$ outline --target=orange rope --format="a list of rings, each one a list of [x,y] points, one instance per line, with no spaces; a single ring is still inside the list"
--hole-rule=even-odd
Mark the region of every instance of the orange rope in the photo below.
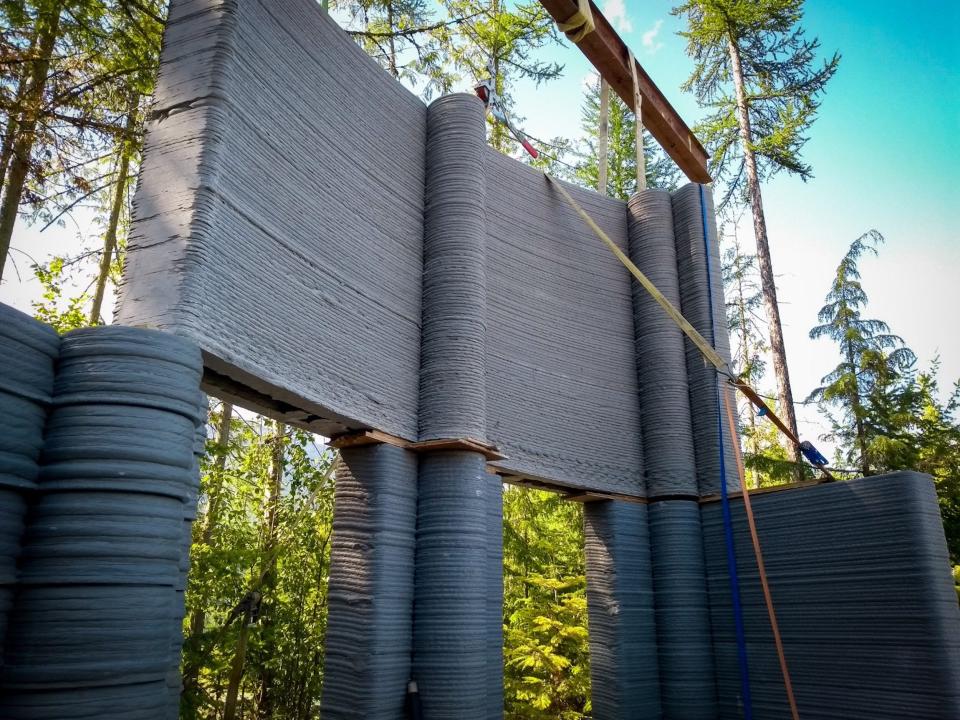
[[[749,490],[746,483],[745,472],[738,442],[738,437],[729,399],[729,393],[726,388],[721,388],[731,435],[736,462],[741,484],[744,507],[758,569],[759,578],[763,593],[788,700],[793,720],[800,720],[781,636],[771,593],[768,582],[759,538],[752,510]]]

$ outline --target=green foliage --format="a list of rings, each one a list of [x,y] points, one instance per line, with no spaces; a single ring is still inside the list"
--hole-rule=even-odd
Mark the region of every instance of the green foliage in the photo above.
[[[943,398],[938,383],[939,361],[935,361],[928,370],[917,372],[915,355],[883,321],[862,317],[869,299],[862,286],[858,263],[865,254],[876,254],[884,238],[873,229],[854,241],[839,265],[825,304],[819,315],[820,324],[811,330],[811,338],[829,338],[835,342],[841,354],[841,363],[822,380],[824,384],[811,394],[831,421],[832,431],[825,437],[836,442],[838,458],[859,468],[864,475],[903,469],[914,469],[931,474],[936,485],[950,553],[956,564],[960,557],[960,382],[955,383],[948,396]]]
[[[812,168],[800,158],[808,130],[816,117],[826,85],[838,68],[840,57],[836,52],[821,64],[817,62],[820,40],[806,38],[802,28],[803,0],[684,0],[672,12],[687,19],[688,29],[679,34],[687,39],[687,53],[696,65],[684,86],[709,113],[694,130],[711,153],[711,170],[714,180],[728,184],[724,202],[734,197],[743,199],[746,192],[743,139],[738,119],[736,99],[731,87],[735,78],[731,57],[736,51],[741,61],[745,103],[750,125],[749,147],[755,152],[760,179],[785,171],[807,179],[812,176]]]
[[[84,309],[90,297],[86,291],[74,296],[65,295],[72,277],[70,272],[71,262],[62,257],[54,257],[45,265],[33,265],[34,275],[42,287],[41,299],[32,303],[35,318],[52,326],[62,333],[67,331],[86,326],[88,322]]]
[[[861,313],[869,300],[861,284],[858,263],[865,253],[875,255],[884,238],[875,230],[871,230],[853,242],[838,267],[830,290],[818,315],[820,323],[810,331],[811,339],[829,338],[839,346],[842,360],[839,365],[822,379],[823,384],[812,392],[808,400],[820,402],[825,408],[832,408],[839,414],[830,416],[834,430],[827,436],[841,447],[842,462],[855,464],[866,476],[875,468],[902,464],[893,457],[902,450],[900,430],[910,413],[912,384],[907,383],[916,358],[900,337],[891,333],[887,324],[879,320],[864,318]]]
[[[249,636],[241,684],[241,717],[258,716],[305,720],[316,716],[323,674],[323,642],[326,626],[327,604],[326,598],[332,520],[334,455],[317,447],[313,435],[297,430],[273,426],[256,417],[233,416],[229,444],[208,443],[208,452],[202,461],[201,511],[195,525],[188,593],[187,642],[184,648],[185,689],[181,718],[216,718],[220,715],[241,628],[238,608],[254,591],[262,597]],[[275,495],[272,488],[278,477],[280,493]],[[220,417],[215,412],[211,422],[219,425]]]
[[[435,21],[435,4],[422,0],[334,0],[332,7],[346,12],[349,16],[348,31],[368,54],[396,78],[405,81],[412,87],[422,86],[421,94],[428,100],[436,93],[449,92],[456,77],[449,69],[446,56],[441,47],[438,32],[444,25]],[[363,29],[351,29],[358,25]]]
[[[510,720],[579,720],[589,717],[589,659],[583,546],[582,507],[553,493],[517,487],[506,487],[504,494],[504,550],[505,690],[506,717]]]
[[[508,113],[514,106],[513,87],[518,79],[531,79],[537,84],[558,78],[562,71],[562,65],[536,59],[537,51],[558,40],[555,23],[541,4],[536,1],[510,3],[506,0],[440,0],[451,18],[461,21],[438,29],[436,35],[450,64],[472,81],[480,81],[489,76],[488,66],[492,65],[496,80],[496,90]],[[501,124],[493,122],[489,140],[491,145],[502,152],[509,152],[515,149],[516,143]],[[521,124],[522,118],[514,117],[514,121]]]

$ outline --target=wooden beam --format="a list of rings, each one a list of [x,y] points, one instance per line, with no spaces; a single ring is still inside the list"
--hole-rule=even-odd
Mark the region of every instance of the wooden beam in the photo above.
[[[707,152],[639,63],[635,61],[634,65],[641,102],[644,126],[691,181],[701,183],[711,182],[707,166]],[[584,36],[577,45],[600,74],[631,109],[635,110],[633,74],[629,65],[629,52],[626,45],[594,3],[590,2],[595,29]],[[565,22],[575,14],[578,8],[577,0],[540,0],[544,7],[557,22]]]

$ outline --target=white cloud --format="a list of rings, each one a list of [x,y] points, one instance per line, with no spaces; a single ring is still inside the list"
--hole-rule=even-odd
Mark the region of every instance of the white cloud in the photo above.
[[[627,11],[624,0],[607,0],[604,4],[602,10],[604,15],[617,30],[621,32],[631,32],[633,28],[632,23],[627,15]]]
[[[657,39],[663,23],[662,19],[656,21],[652,27],[643,33],[641,37],[642,41],[642,45],[646,48],[649,54],[653,54],[663,47],[664,43]]]

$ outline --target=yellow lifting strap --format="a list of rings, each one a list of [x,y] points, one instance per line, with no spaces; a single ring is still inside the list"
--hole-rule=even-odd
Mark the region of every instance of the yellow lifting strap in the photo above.
[[[594,31],[595,25],[590,4],[590,0],[578,0],[578,10],[566,20],[562,22],[557,23],[558,28],[565,33],[568,38],[575,43],[579,43],[585,36]]]
[[[607,246],[694,344],[708,361],[723,375],[731,380],[736,379],[728,365],[705,338],[701,335],[659,290],[654,284],[609,237],[582,208],[562,185],[545,172],[547,178],[592,230]]]
[[[706,339],[697,331],[681,313],[659,290],[654,284],[607,235],[575,200],[561,183],[545,172],[545,177],[554,186],[588,226],[605,244],[705,357],[731,385],[742,392],[746,398],[774,423],[777,428],[796,446],[800,447],[800,441],[774,412],[764,402],[756,391],[735,375],[729,366]],[[824,467],[817,467],[827,479],[833,479],[832,474]]]

